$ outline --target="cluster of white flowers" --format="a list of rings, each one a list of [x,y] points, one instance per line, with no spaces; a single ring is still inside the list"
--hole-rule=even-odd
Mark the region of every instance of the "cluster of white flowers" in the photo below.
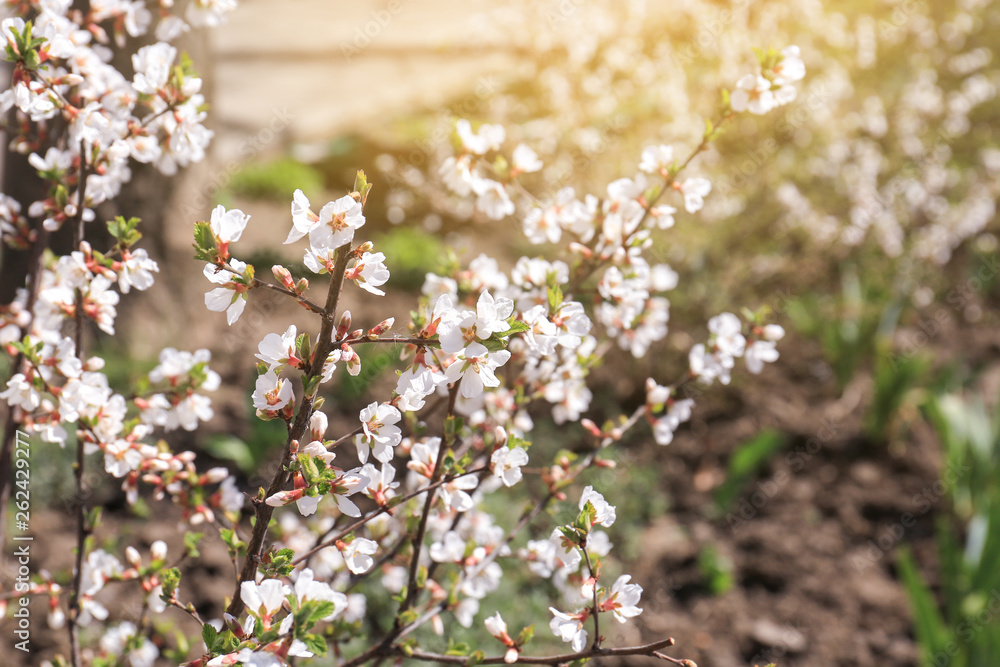
[[[203,159],[212,134],[204,125],[202,81],[178,61],[177,49],[168,43],[171,35],[138,50],[132,57],[133,76],[130,81],[111,64],[113,50],[103,44],[108,38],[100,22],[111,19],[131,37],[144,36],[151,26],[151,15],[140,2],[107,3],[101,10],[85,15],[72,11],[70,2],[39,2],[35,19],[29,24],[22,17],[3,18],[0,31],[12,52],[20,55],[11,87],[0,95],[0,111],[15,108],[36,123],[59,117],[70,125],[65,146],[49,146],[42,156],[30,135],[14,138],[17,149],[30,154],[30,161],[42,177],[54,184],[65,183],[70,190],[30,203],[28,215],[44,218],[45,228],[51,231],[81,214],[85,220],[93,219],[92,207],[114,198],[131,175],[129,159],[152,164],[168,175],[181,167]],[[156,28],[174,36],[187,27],[179,18],[165,15]],[[40,39],[42,45],[30,45]]]
[[[734,8],[725,45],[717,54],[728,72],[744,59],[744,43],[760,27],[790,21],[818,37],[809,52],[793,53],[791,47],[770,53],[784,59],[773,67],[764,52],[759,74],[745,74],[730,93],[731,107],[753,113],[765,111],[794,95],[797,104],[785,111],[775,127],[790,144],[746,153],[751,159],[738,165],[722,158],[717,166],[730,177],[715,183],[718,203],[708,219],[742,225],[751,203],[761,205],[742,185],[767,173],[767,182],[780,183],[772,192],[785,214],[781,216],[782,235],[800,242],[804,235],[820,253],[832,250],[831,261],[874,249],[905,266],[926,266],[903,280],[910,290],[934,284],[935,266],[948,262],[965,243],[989,252],[996,244],[996,202],[1000,194],[1000,154],[992,144],[981,139],[990,132],[1000,81],[988,20],[996,8],[993,2],[962,2],[943,5],[914,5],[888,19],[877,8],[863,7],[847,13],[825,4]],[[660,114],[682,118],[689,99],[665,100],[667,89],[676,83],[657,76],[655,82],[619,96],[618,105],[629,109],[646,102]],[[664,45],[644,57],[633,44],[619,47],[633,50],[621,60],[637,71],[664,71],[664,62],[688,63],[700,52],[683,43]],[[692,2],[670,16],[671,28],[697,27],[718,12],[711,2]],[[589,105],[569,96],[553,96],[564,113]],[[606,84],[588,89],[572,88],[572,94],[609,97]],[[808,85],[798,80],[803,60],[812,66]],[[614,64],[600,61],[596,68],[603,74]],[[786,262],[787,271],[799,270],[798,263]],[[877,69],[878,76],[855,76]],[[889,80],[900,80],[900,86],[884,85]],[[544,128],[554,132],[554,121]],[[615,62],[621,57],[616,43]]]
[[[39,124],[58,119],[68,127],[64,141],[44,149],[31,132],[14,135],[14,148],[29,154],[29,162],[52,187],[47,198],[29,203],[24,209],[50,232],[72,221],[86,222],[94,219],[93,207],[114,198],[130,177],[129,160],[154,164],[166,174],[202,158],[211,133],[203,125],[201,81],[179,62],[176,49],[166,41],[188,29],[187,22],[164,11],[156,26],[158,41],[132,54],[133,77],[128,79],[112,65],[113,49],[102,23],[111,22],[118,46],[128,37],[144,36],[153,26],[153,16],[141,2],[103,2],[87,14],[72,10],[68,1],[30,3],[35,15],[30,23],[19,17],[3,18],[0,28],[15,70],[11,87],[0,95],[0,107]],[[103,451],[106,471],[124,481],[129,497],[135,497],[137,477],[145,474],[159,479],[169,471],[170,483],[160,486],[181,495],[192,454],[177,459],[141,442],[155,427],[193,429],[213,415],[209,399],[195,390],[212,391],[219,386],[219,376],[205,367],[210,358],[206,349],[193,354],[166,349],[149,379],[153,386],[168,385],[166,389],[127,399],[111,390],[100,358],[77,359],[76,343],[62,334],[66,323],[92,321],[105,333],[114,335],[119,295],[151,287],[158,266],[143,249],[133,248],[134,222],[118,218],[112,231],[119,243],[111,253],[101,254],[84,241],[68,255],[45,260],[31,289],[23,287],[0,316],[0,343],[16,346],[27,366],[13,376],[0,397],[21,410],[24,427],[50,441],[65,444],[68,434],[64,424],[77,422],[76,434],[88,452]],[[15,246],[32,241],[19,202],[3,194],[3,240]],[[207,13],[191,10],[187,19],[193,26],[211,23]],[[211,2],[200,5],[218,18],[230,3]],[[127,420],[129,402],[141,411],[141,424]]]
[[[163,578],[166,574],[168,549],[165,542],[158,540],[150,545],[148,560],[144,561],[138,550],[130,545],[125,551],[126,563],[122,563],[116,556],[102,549],[91,550],[81,565],[80,610],[77,623],[82,626],[90,626],[110,619],[110,610],[98,598],[109,582],[139,582],[145,592],[145,606],[151,614],[161,614],[169,607],[164,598]],[[97,644],[103,656],[116,658],[127,657],[130,664],[140,667],[152,667],[160,657],[160,649],[130,621],[123,621],[107,627]],[[50,595],[48,619],[49,628],[60,629],[66,624],[66,613],[57,603],[62,587],[49,579],[48,573],[42,573],[43,581],[31,592]],[[177,593],[175,588],[169,599]]]
[[[761,371],[765,362],[774,362],[778,357],[775,343],[784,336],[784,329],[778,325],[769,325],[755,328],[749,339],[743,333],[743,324],[737,316],[731,313],[723,313],[709,320],[708,327],[711,335],[707,344],[698,344],[692,347],[689,356],[689,361],[692,375],[705,383],[710,383],[717,379],[724,385],[730,382],[730,373],[735,364],[735,358],[744,357],[749,372],[757,374]]]
[[[209,399],[194,390],[213,391],[220,383],[218,375],[206,367],[211,355],[204,349],[193,354],[167,349],[161,355],[161,364],[150,373],[151,388],[166,384],[164,389],[128,399],[113,391],[101,369],[104,363],[98,356],[82,362],[77,358],[74,340],[65,337],[56,344],[45,343],[29,334],[17,345],[29,363],[27,371],[14,374],[0,396],[7,404],[21,409],[24,428],[37,433],[45,440],[65,445],[69,434],[64,424],[76,424],[76,437],[82,441],[85,453],[103,452],[106,472],[123,480],[123,488],[134,500],[140,476],[160,492],[165,490],[178,500],[194,486],[221,481],[227,474],[224,469],[217,469],[207,478],[196,473],[190,464],[194,457],[189,451],[175,456],[141,441],[158,425],[170,430],[180,427],[191,431],[213,415]],[[128,414],[130,401],[140,411],[142,422],[129,421]],[[210,515],[211,509],[193,507],[189,510],[202,517]],[[169,477],[170,484],[163,483],[164,476]]]
[[[411,572],[388,546],[412,540],[412,519],[425,512],[427,547],[411,557],[423,567],[455,566],[459,598],[451,610],[462,625],[471,624],[483,598],[498,587],[504,571],[496,558],[512,554],[505,532],[479,507],[486,494],[518,484],[530,459],[528,404],[547,400],[557,423],[581,421],[593,398],[586,379],[600,352],[595,323],[637,357],[666,336],[669,304],[663,293],[678,287],[679,275],[668,265],[647,260],[654,231],[671,228],[678,209],[659,200],[674,191],[686,213],[698,213],[712,187],[705,178],[676,178],[681,169],[669,145],[646,148],[636,177],[611,182],[603,199],[589,195],[578,201],[572,189],[562,189],[551,206],[528,205],[522,220],[526,237],[536,243],[560,243],[568,250],[567,261],[522,256],[507,273],[496,259],[481,255],[451,275],[427,274],[422,290],[425,300],[406,327],[390,334],[391,318],[368,330],[353,329],[347,312],[327,339],[303,337],[295,327],[263,337],[256,357],[263,362],[253,399],[259,415],[293,422],[296,399],[288,372],[306,374],[307,393],[335,377],[336,364],[344,360],[353,375],[361,369],[355,346],[388,343],[405,346],[395,390],[389,401],[373,401],[360,412],[353,436],[359,467],[345,470],[336,467],[334,449],[344,440],[326,440],[328,418],[320,411],[311,413],[309,437],[290,444],[301,464],[291,470],[290,486],[265,499],[268,507],[296,504],[302,520],[283,515],[281,544],[298,551],[305,548],[314,571],[335,583],[368,573],[380,559],[384,586],[395,593],[414,585]],[[619,622],[638,614],[641,589],[624,574],[609,590],[599,586],[589,561],[607,556],[612,545],[599,526],[612,526],[617,514],[600,493],[587,486],[579,502],[585,524],[574,539],[559,527],[549,540],[534,540],[518,553],[538,576],[551,577],[578,612],[553,611],[552,631],[580,652],[586,641],[585,621],[593,614],[611,612]],[[390,276],[384,255],[353,238],[365,222],[366,182],[361,173],[355,191],[313,213],[301,190],[292,195],[290,243],[308,237],[305,264],[309,272],[331,274],[333,291],[349,279],[376,296]],[[487,179],[485,157],[500,154],[506,134],[502,126],[457,123],[461,153],[446,160],[440,172],[457,196],[476,197],[476,208],[492,218],[514,214],[514,179],[541,166],[532,150],[521,144],[515,147],[508,172]],[[709,341],[691,348],[691,375],[699,380],[728,382],[735,357],[744,357],[751,372],[776,359],[781,327],[724,314],[709,321]],[[238,240],[250,216],[220,208],[204,226],[197,253],[208,261],[204,274],[221,286],[205,296],[209,309],[229,311],[257,286],[253,268],[231,257],[229,244]],[[677,398],[678,386],[663,386],[650,379],[648,402],[637,416],[646,415],[658,443],[668,444],[679,425],[690,418],[694,400]],[[422,414],[436,395],[467,422],[453,437],[466,441],[463,468],[456,468],[456,448],[441,437],[407,435],[407,413]],[[308,306],[305,280],[296,280],[285,266],[271,269],[289,296]],[[541,473],[552,491],[580,472],[564,461]],[[361,518],[362,529],[330,538],[331,518],[339,514]],[[508,657],[515,657],[520,646],[508,636],[500,618],[491,617],[491,632],[508,646]],[[350,496],[370,498],[378,508],[368,514]],[[621,436],[589,427],[605,444]],[[336,509],[317,511],[324,496],[333,496]],[[593,294],[592,309],[573,298],[576,293]],[[429,578],[423,585],[433,591],[445,582]],[[399,478],[396,460],[402,460],[409,475]],[[256,612],[262,620],[278,608]],[[487,479],[468,470],[491,471]]]
[[[190,525],[216,521],[216,512],[237,512],[243,499],[225,467],[198,472],[193,452],[172,453],[163,445],[148,444],[156,428],[193,430],[214,416],[206,394],[220,387],[220,377],[207,366],[211,356],[206,349],[191,353],[167,348],[137,394],[126,396],[112,388],[100,357],[86,358],[79,346],[88,321],[108,335],[114,335],[121,295],[150,288],[160,268],[144,249],[136,248],[138,220],[117,218],[107,224],[116,245],[102,254],[81,238],[83,225],[95,220],[95,208],[114,199],[131,177],[130,161],[151,164],[166,175],[203,158],[213,133],[206,128],[202,82],[169,42],[193,27],[219,24],[236,0],[200,0],[188,4],[183,18],[170,13],[173,2],[158,2],[155,14],[141,0],[96,1],[83,11],[68,0],[6,3],[0,33],[12,71],[11,84],[0,96],[0,111],[14,121],[5,127],[11,148],[26,155],[48,194],[37,201],[18,201],[19,193],[0,194],[0,240],[16,249],[37,249],[41,260],[12,302],[0,309],[0,343],[17,365],[0,392],[19,428],[61,446],[74,441],[84,455],[98,453],[105,473],[120,480],[127,501],[137,503],[141,481],[157,500],[169,495]],[[146,593],[144,607],[155,614],[163,611],[164,542],[152,545],[151,562],[143,566],[135,548],[127,548],[128,568],[106,551],[81,545],[80,587],[66,606],[66,590],[42,571],[32,593],[50,596],[48,625],[77,627],[110,620],[110,611],[96,599],[108,581],[140,581]],[[101,658],[152,666],[160,652],[145,630],[125,621],[108,625],[93,647]],[[64,226],[74,229],[74,248],[61,256],[41,252],[46,236]],[[131,54],[131,75],[115,68],[129,40],[145,36],[155,30],[155,41]]]
[[[805,77],[805,69],[798,46],[789,46],[782,50],[779,57],[773,53],[762,56],[763,72],[757,75],[748,74],[740,79],[730,96],[731,108],[737,112],[748,111],[753,114],[763,115],[777,107],[793,101],[797,95],[797,89],[794,84]],[[767,59],[772,60],[773,64],[763,62]]]
[[[72,225],[79,242],[67,256],[49,257],[0,316],[0,341],[19,363],[0,395],[27,430],[64,446],[74,433],[82,455],[100,453],[105,473],[121,481],[128,502],[137,503],[141,481],[156,501],[169,495],[190,525],[212,524],[241,569],[229,613],[206,623],[178,597],[181,571],[167,565],[165,542],[153,543],[148,560],[130,545],[124,560],[81,542],[79,584],[63,612],[62,588],[41,574],[32,593],[50,595],[52,627],[109,621],[97,643],[103,657],[151,666],[160,656],[149,630],[115,618],[97,598],[108,581],[139,581],[144,592],[143,609],[157,615],[175,607],[201,623],[204,652],[190,666],[283,665],[351,640],[365,615],[369,598],[348,589],[374,575],[401,601],[395,627],[410,634],[426,622],[442,634],[442,614],[470,627],[489,594],[500,588],[509,559],[525,560],[532,574],[553,580],[571,613],[552,608],[551,631],[581,653],[587,648],[587,619],[607,613],[621,623],[639,614],[642,589],[624,574],[607,587],[599,572],[613,546],[605,530],[616,522],[617,509],[590,485],[581,491],[574,518],[516,551],[511,542],[536,514],[527,513],[515,531],[496,519],[483,500],[535,476],[549,493],[535,511],[566,499],[565,491],[623,434],[625,426],[604,433],[585,418],[593,396],[587,380],[611,340],[638,358],[667,336],[670,291],[681,282],[678,273],[653,255],[654,235],[674,227],[676,216],[700,212],[713,187],[705,177],[680,177],[690,160],[676,160],[673,146],[658,143],[643,150],[635,177],[613,180],[598,197],[563,186],[542,199],[526,194],[544,166],[531,142],[510,142],[502,125],[456,122],[458,153],[445,159],[437,173],[473,215],[493,220],[517,216],[526,238],[552,256],[519,257],[511,266],[484,254],[442,275],[427,274],[420,304],[398,330],[392,317],[354,330],[350,313],[336,308],[344,282],[381,297],[391,275],[386,255],[354,237],[366,224],[367,181],[360,172],[354,190],[314,210],[301,190],[293,192],[286,245],[303,241],[306,271],[329,278],[326,299],[312,301],[309,280],[278,264],[271,269],[277,283],[263,282],[252,265],[232,255],[252,219],[243,211],[219,206],[195,226],[195,249],[210,285],[203,302],[233,325],[260,287],[296,300],[322,322],[316,335],[292,327],[266,333],[258,344],[259,371],[250,398],[259,419],[284,421],[289,436],[272,481],[253,496],[253,523],[241,522],[245,500],[237,481],[224,467],[198,472],[193,452],[172,453],[165,443],[149,444],[157,429],[193,431],[215,416],[207,395],[222,384],[208,351],[167,348],[132,397],[115,391],[99,358],[82,358],[83,324],[88,321],[113,336],[120,295],[152,286],[158,266],[137,243],[136,220],[119,218],[107,224],[116,245],[103,255],[79,238],[95,207],[116,197],[130,177],[130,159],[169,173],[203,158],[212,133],[206,128],[202,82],[169,42],[193,26],[217,25],[235,0],[193,0],[181,18],[163,0],[157,14],[134,0],[96,1],[85,14],[65,0],[42,0],[29,4],[36,19],[4,18],[1,29],[14,70],[11,88],[0,96],[0,111],[14,111],[25,125],[65,125],[65,134],[51,146],[26,130],[12,139],[50,188],[47,198],[28,203],[0,194],[0,225],[5,243],[26,248],[38,241],[29,219],[49,231]],[[709,322],[710,338],[690,351],[692,376],[727,383],[734,358],[743,356],[751,373],[776,358],[781,328],[724,314]],[[321,391],[340,371],[357,376],[363,368],[357,349],[385,344],[401,347],[399,375],[390,397],[368,403],[340,437],[332,438]],[[740,82],[725,113],[760,113],[791,99],[804,70],[796,48],[762,59],[762,81]],[[546,462],[532,448],[530,407],[547,403],[557,424],[581,423],[591,451]],[[621,422],[630,426],[645,416],[663,445],[691,414],[692,400],[675,398],[679,388],[650,382],[646,405]],[[152,30],[158,41],[132,53],[130,78],[111,66],[114,49]],[[487,630],[505,645],[505,660],[516,661],[526,639],[512,637],[497,613],[485,621]],[[277,545],[266,545],[275,510]],[[402,650],[395,634],[381,650]],[[692,158],[713,140],[710,128]]]

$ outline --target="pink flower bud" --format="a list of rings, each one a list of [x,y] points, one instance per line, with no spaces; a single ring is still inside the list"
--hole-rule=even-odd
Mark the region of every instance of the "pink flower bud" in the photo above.
[[[237,638],[242,639],[246,638],[246,633],[235,617],[227,612],[224,615],[224,622],[226,627],[230,629]]]
[[[338,340],[344,338],[349,330],[352,322],[350,310],[345,310],[337,327],[336,337]]]
[[[209,508],[203,505],[200,505],[195,508],[197,512],[190,519],[190,524],[195,525],[200,524],[206,521],[213,524],[215,520],[214,512]]]
[[[294,289],[294,281],[288,269],[280,265],[274,265],[271,270],[276,280],[278,280],[285,288],[292,290]]]
[[[587,431],[596,437],[600,437],[603,435],[600,429],[591,419],[583,418],[580,423]]]
[[[371,337],[376,337],[381,335],[390,329],[394,323],[394,318],[390,317],[368,331],[368,335]]]
[[[293,491],[282,491],[276,493],[265,500],[266,504],[272,507],[279,507],[291,503],[303,496],[301,489]]]

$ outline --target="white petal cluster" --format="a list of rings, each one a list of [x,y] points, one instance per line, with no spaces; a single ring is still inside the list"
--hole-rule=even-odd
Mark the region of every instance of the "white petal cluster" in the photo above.
[[[723,384],[729,384],[736,358],[745,357],[748,369],[753,373],[758,373],[762,370],[764,363],[777,360],[778,356],[775,344],[784,335],[784,331],[779,325],[769,325],[761,329],[759,335],[753,335],[749,343],[743,332],[743,325],[737,316],[730,313],[723,313],[709,320],[710,337],[707,344],[698,344],[693,346],[689,354],[690,373],[705,383],[710,383],[717,379]]]
[[[359,416],[363,431],[356,439],[359,459],[363,463],[367,462],[369,453],[377,460],[383,463],[387,463],[393,459],[393,448],[399,444],[402,438],[400,428],[396,425],[401,418],[400,410],[391,404],[373,402],[361,411]]]
[[[314,214],[310,208],[310,203],[301,190],[295,190],[292,209],[293,226],[286,239],[285,244],[294,242],[309,234],[309,246],[304,259],[309,269],[317,273],[329,272],[327,265],[332,259],[335,249],[352,242],[356,230],[363,226],[366,221],[360,203],[348,195],[327,203],[320,210],[319,214]]]
[[[740,78],[730,96],[730,105],[733,111],[738,112],[748,111],[752,114],[763,115],[777,107],[793,101],[797,98],[797,89],[794,84],[805,77],[805,68],[798,46],[788,46],[782,50],[780,59],[769,71],[756,75],[748,74]]]

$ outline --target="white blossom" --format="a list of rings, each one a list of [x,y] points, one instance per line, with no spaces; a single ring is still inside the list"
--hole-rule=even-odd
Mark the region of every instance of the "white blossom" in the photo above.
[[[628,619],[639,615],[642,611],[637,605],[641,597],[642,587],[637,584],[628,583],[631,579],[630,575],[621,575],[614,583],[607,600],[601,604],[602,610],[611,610],[615,619],[620,623],[625,623]]]
[[[212,230],[219,238],[222,243],[230,243],[238,241],[241,237],[250,217],[238,209],[226,210],[221,204],[213,210],[211,217],[210,224]]]
[[[377,543],[372,540],[364,538],[356,538],[344,547],[341,552],[349,570],[355,574],[362,574],[368,571],[373,565],[375,561],[370,557],[375,554],[377,550]]]
[[[260,410],[277,411],[286,406],[293,399],[293,392],[291,384],[286,380],[277,376],[275,372],[270,370],[258,377],[252,397],[254,407]]]
[[[601,494],[588,485],[584,489],[579,502],[579,509],[583,510],[585,505],[589,502],[593,506],[595,513],[594,523],[597,525],[602,525],[609,528],[616,520],[616,508],[608,503]]]
[[[397,408],[389,404],[373,402],[361,411],[360,416],[363,431],[363,435],[359,434],[356,440],[359,456],[362,463],[367,461],[369,448],[376,459],[384,463],[390,461],[393,456],[393,448],[400,443],[402,437],[400,429],[396,424],[401,418],[401,413]]]
[[[554,615],[550,622],[550,628],[555,635],[565,642],[570,643],[573,651],[577,652],[582,651],[585,646],[587,641],[588,633],[578,615],[570,615],[550,607],[549,611]]]
[[[661,144],[657,146],[649,146],[643,150],[639,167],[640,171],[650,174],[666,173],[671,166],[674,160],[672,147],[667,145]]]
[[[241,598],[250,612],[261,617],[269,617],[279,611],[285,598],[284,587],[281,581],[276,579],[266,579],[259,583],[252,581],[244,581],[240,587]]]
[[[688,213],[695,213],[703,208],[704,204],[704,199],[710,192],[712,188],[711,183],[705,178],[697,177],[699,178],[687,178],[681,184],[681,191],[684,197],[684,206]]]
[[[523,448],[519,447],[508,448],[503,446],[493,452],[491,459],[491,467],[495,477],[501,480],[506,487],[510,487],[517,483],[522,477],[521,467],[528,463],[528,454]]]

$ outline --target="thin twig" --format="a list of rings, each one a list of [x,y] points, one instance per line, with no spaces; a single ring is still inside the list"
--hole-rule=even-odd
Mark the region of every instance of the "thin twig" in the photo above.
[[[351,439],[355,436],[363,432],[364,428],[363,426],[358,426],[357,428],[345,435],[340,437],[331,444],[328,448],[329,450],[333,450],[345,442],[349,441]]]
[[[540,502],[535,504],[532,509],[524,512],[515,526],[509,531],[504,540],[503,544],[508,544],[532,521],[541,513],[556,496],[554,493],[550,493]],[[427,622],[446,608],[445,603],[439,603],[426,612],[402,631],[397,638],[402,638],[417,630]],[[476,576],[498,557],[502,549],[496,547],[468,572],[464,572],[459,584]]]
[[[391,511],[411,499],[429,491],[451,482],[460,477],[475,474],[483,470],[481,468],[468,471],[459,475],[448,476],[440,479],[434,483],[414,491],[404,496],[391,506],[387,505],[356,521],[341,531],[336,535],[321,542],[308,551],[298,556],[291,564],[296,565],[306,560],[319,551],[333,545],[338,541],[360,528],[378,516]]]
[[[685,659],[679,659],[668,656],[659,651],[655,651],[650,654],[652,656],[662,660],[668,661],[683,667],[694,667],[693,661]]]
[[[426,496],[423,510],[413,544],[413,553],[409,569],[406,597],[397,612],[394,629],[399,629],[402,615],[411,608],[416,599],[419,589],[417,582],[420,556],[423,546],[423,541],[432,507],[436,496],[436,489],[432,489]],[[455,383],[449,387],[449,403],[445,417],[441,440],[430,480],[431,484],[437,483],[443,467],[442,462],[445,457],[444,448],[448,442],[446,431],[449,418],[453,415],[460,383]]]
[[[416,583],[419,566],[419,558],[436,487],[440,485],[439,475],[444,454],[443,448],[448,441],[443,432],[431,479],[431,485],[425,488],[428,493],[413,544],[414,552],[410,564],[407,587],[407,593],[396,614],[393,627],[382,640],[340,667],[350,667],[363,664],[378,656],[386,656],[392,653],[393,642],[404,633],[409,626],[402,622],[402,617],[412,606],[419,591]],[[445,428],[447,428],[447,418],[453,414],[458,392],[458,382],[449,386],[448,408],[445,419]]]
[[[314,313],[322,315],[325,309],[301,295],[284,287],[254,278],[251,288],[265,288],[288,296],[294,299],[304,306],[309,310]]]
[[[601,643],[601,639],[599,619],[599,613],[598,594],[599,588],[595,574],[595,571],[588,552],[586,542],[581,548],[591,579],[593,579],[593,610],[594,629],[595,637],[592,647],[596,650],[600,649]]]
[[[440,342],[435,338],[407,337],[380,337],[376,338],[363,336],[356,338],[349,338],[337,343],[344,344],[355,345],[365,343],[400,345],[413,345],[421,347],[440,347]]]
[[[639,655],[650,656],[654,655],[659,649],[674,645],[675,641],[672,637],[641,646],[621,648],[599,648],[593,647],[579,652],[552,656],[532,656],[518,655],[516,660],[509,664],[561,665],[584,659],[598,657],[631,656]],[[417,650],[403,652],[402,647],[393,647],[397,653],[418,660],[451,664],[465,665],[470,659],[465,656],[454,656],[438,654]],[[476,664],[505,664],[505,655],[478,660]]]

